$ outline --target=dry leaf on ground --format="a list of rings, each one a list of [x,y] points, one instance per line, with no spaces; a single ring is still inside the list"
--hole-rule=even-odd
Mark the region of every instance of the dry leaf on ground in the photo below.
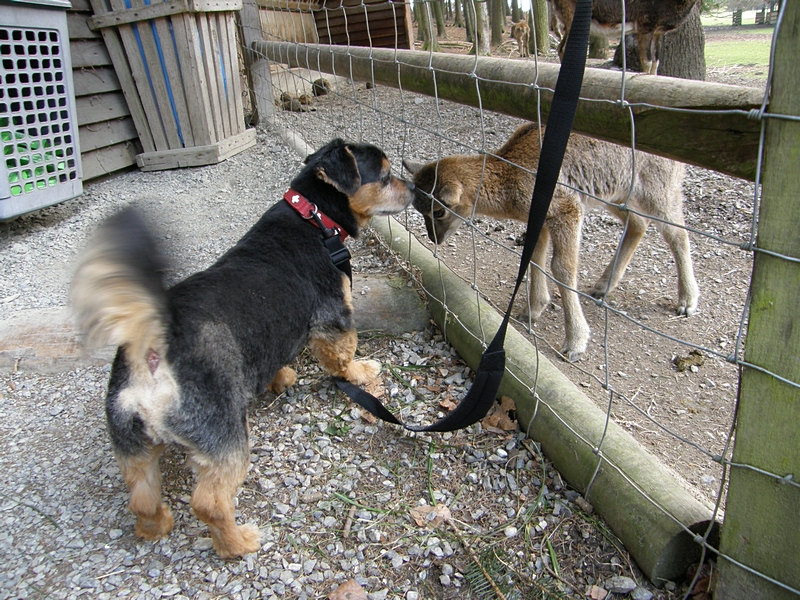
[[[449,411],[453,410],[457,407],[457,403],[453,402],[453,400],[449,396],[441,401],[440,400],[439,406]]]
[[[362,420],[363,420],[368,423],[373,424],[377,423],[378,419],[371,413],[365,410],[361,410],[360,415]]]
[[[601,587],[593,585],[586,591],[586,596],[592,600],[604,600],[608,594],[608,591]]]
[[[517,424],[515,420],[510,417],[510,413],[515,410],[515,403],[513,399],[507,396],[503,396],[499,404],[495,403],[490,412],[481,422],[483,428],[494,433],[503,433],[507,431],[513,431],[517,429]]]
[[[435,506],[424,505],[413,508],[410,513],[416,524],[420,527],[425,527],[436,528],[444,522],[449,521],[451,517],[450,509],[445,504],[439,504]]]
[[[359,584],[353,579],[351,579],[341,585],[328,596],[329,600],[367,600],[367,594]]]

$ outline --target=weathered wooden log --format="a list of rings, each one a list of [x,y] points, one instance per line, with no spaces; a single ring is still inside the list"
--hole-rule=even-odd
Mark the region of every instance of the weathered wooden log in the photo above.
[[[650,580],[658,585],[683,576],[687,567],[698,559],[702,548],[694,538],[711,527],[710,543],[717,543],[718,525],[712,522],[712,510],[687,491],[687,485],[612,420],[606,427],[606,414],[519,333],[509,327],[505,342],[507,372],[501,385],[500,394],[514,398],[520,428],[541,444],[544,452],[567,482],[582,493],[609,525]],[[492,307],[392,218],[372,219],[371,224],[393,249],[419,269],[432,316],[459,354],[475,370],[486,346],[503,320]],[[447,296],[447,311],[440,300]]]
[[[574,126],[576,132],[630,147],[633,138],[638,149],[754,181],[761,124],[750,115],[761,106],[763,91],[753,88],[636,74],[599,69],[586,69]],[[294,44],[279,42],[257,41],[251,48],[256,52],[278,62],[289,61],[290,67],[300,67],[404,89],[529,120],[547,119],[560,65],[482,57],[388,49]],[[624,82],[624,102],[619,101]]]

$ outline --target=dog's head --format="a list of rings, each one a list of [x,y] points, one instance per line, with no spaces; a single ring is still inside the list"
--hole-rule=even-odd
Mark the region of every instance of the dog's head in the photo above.
[[[398,213],[407,208],[413,199],[414,184],[394,176],[388,159],[381,149],[373,145],[346,142],[336,138],[305,159],[305,167],[292,186],[302,192],[295,184],[304,181],[307,185],[309,176],[314,182],[313,187],[319,191],[321,185],[330,186],[340,193],[337,197],[346,196],[349,210],[359,227],[366,225],[371,217]],[[347,223],[339,220],[335,212],[338,207],[323,204],[329,195],[317,193],[308,198],[319,205],[321,209],[347,229]]]
[[[413,207],[424,216],[428,237],[436,244],[442,244],[454,230],[471,215],[474,199],[466,199],[462,183],[456,176],[462,171],[449,167],[453,157],[448,157],[427,164],[404,160],[403,165],[413,176],[415,187]]]

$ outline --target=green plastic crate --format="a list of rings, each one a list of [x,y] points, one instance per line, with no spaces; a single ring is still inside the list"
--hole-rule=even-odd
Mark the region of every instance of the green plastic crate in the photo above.
[[[0,0],[0,161],[0,219],[6,219],[67,200],[82,193],[81,171],[77,124],[64,2],[56,0],[45,3],[15,2]]]

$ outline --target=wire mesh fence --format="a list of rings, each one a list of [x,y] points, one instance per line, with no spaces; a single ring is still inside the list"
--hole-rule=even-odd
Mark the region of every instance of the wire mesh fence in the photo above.
[[[781,71],[773,57],[765,90],[733,89],[607,72],[588,77],[575,127],[595,137],[573,136],[540,244],[528,274],[528,292],[514,309],[514,324],[528,345],[510,357],[509,374],[524,397],[517,398],[521,429],[535,430],[537,419],[562,427],[574,441],[548,444],[564,464],[581,459],[570,483],[608,513],[634,510],[609,520],[624,530],[626,522],[666,523],[658,551],[639,550],[651,577],[668,579],[663,561],[685,566],[686,561],[710,558],[756,577],[752,589],[798,596],[796,535],[793,566],[764,563],[729,540],[720,546],[718,524],[742,517],[725,513],[729,481],[738,471],[758,475],[760,494],[785,493],[784,516],[797,515],[800,486],[791,473],[797,464],[797,435],[784,426],[785,438],[769,445],[773,455],[766,463],[742,461],[734,451],[741,377],[750,371],[767,377],[766,389],[782,388],[787,407],[783,420],[797,414],[799,378],[793,367],[750,359],[748,340],[754,290],[750,275],[761,257],[795,269],[798,259],[797,245],[760,243],[762,186],[768,123],[795,126],[800,116],[797,103],[788,102],[776,113],[767,101]],[[315,149],[335,136],[377,144],[418,183],[418,202],[385,230],[384,238],[417,268],[419,247],[431,252],[432,276],[419,278],[433,303],[441,307],[440,327],[464,329],[474,345],[483,348],[493,334],[492,308],[504,313],[514,283],[540,140],[549,109],[556,58],[520,58],[517,43],[507,37],[495,51],[500,61],[467,54],[474,45],[451,27],[439,44],[444,53],[406,51],[427,45],[411,16],[411,6],[396,2],[354,0],[334,3],[262,2],[241,14],[258,122],[270,124],[302,149]],[[450,272],[474,298],[475,312],[468,315],[453,309]],[[553,398],[565,395],[561,377],[570,381],[567,394],[580,409],[573,415]],[[729,117],[741,129],[728,137],[708,133]],[[746,543],[766,547],[775,543],[759,518],[759,537]],[[649,455],[658,457],[665,475],[647,476]],[[557,384],[543,380],[545,359],[555,365]],[[739,577],[723,569],[723,586]],[[621,537],[628,544],[638,530],[634,527]],[[473,3],[465,3],[473,18],[481,18]],[[779,17],[772,43],[781,34]],[[430,23],[427,39],[437,38]],[[694,582],[706,576],[697,568]]]

